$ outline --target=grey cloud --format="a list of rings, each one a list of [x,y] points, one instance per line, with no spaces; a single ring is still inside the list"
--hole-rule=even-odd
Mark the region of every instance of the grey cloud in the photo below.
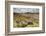
[[[33,13],[39,13],[39,9],[37,8],[13,8],[13,11],[17,13],[24,13],[28,12]]]

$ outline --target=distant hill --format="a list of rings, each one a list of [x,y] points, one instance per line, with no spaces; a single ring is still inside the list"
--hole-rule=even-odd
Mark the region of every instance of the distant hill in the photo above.
[[[25,12],[24,13],[22,12],[22,13],[20,13],[20,14],[31,14],[32,13],[33,14],[33,13],[38,13],[38,12]],[[17,12],[14,12],[14,15],[16,13],[17,14]],[[19,14],[19,13],[18,14]]]
[[[25,14],[37,13],[38,12],[26,12]]]

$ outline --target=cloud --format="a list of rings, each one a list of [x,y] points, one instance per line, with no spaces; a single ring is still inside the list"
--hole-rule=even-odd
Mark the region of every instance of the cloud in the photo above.
[[[17,13],[24,13],[28,12],[33,13],[39,13],[39,9],[37,8],[13,8],[13,11]]]

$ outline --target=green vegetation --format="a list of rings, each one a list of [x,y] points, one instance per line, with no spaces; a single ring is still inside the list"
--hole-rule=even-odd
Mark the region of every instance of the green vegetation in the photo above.
[[[28,17],[27,17],[20,15],[14,15],[14,20],[13,18],[14,22],[13,20],[14,25],[13,23],[14,27],[19,27],[17,28],[22,27],[38,27],[39,25],[39,19]],[[34,14],[34,16],[35,16],[35,15]]]

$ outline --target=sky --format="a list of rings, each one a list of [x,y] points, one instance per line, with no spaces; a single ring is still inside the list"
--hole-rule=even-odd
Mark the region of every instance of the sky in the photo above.
[[[13,8],[13,11],[17,13],[24,13],[28,12],[33,13],[39,13],[39,9],[37,8]]]

